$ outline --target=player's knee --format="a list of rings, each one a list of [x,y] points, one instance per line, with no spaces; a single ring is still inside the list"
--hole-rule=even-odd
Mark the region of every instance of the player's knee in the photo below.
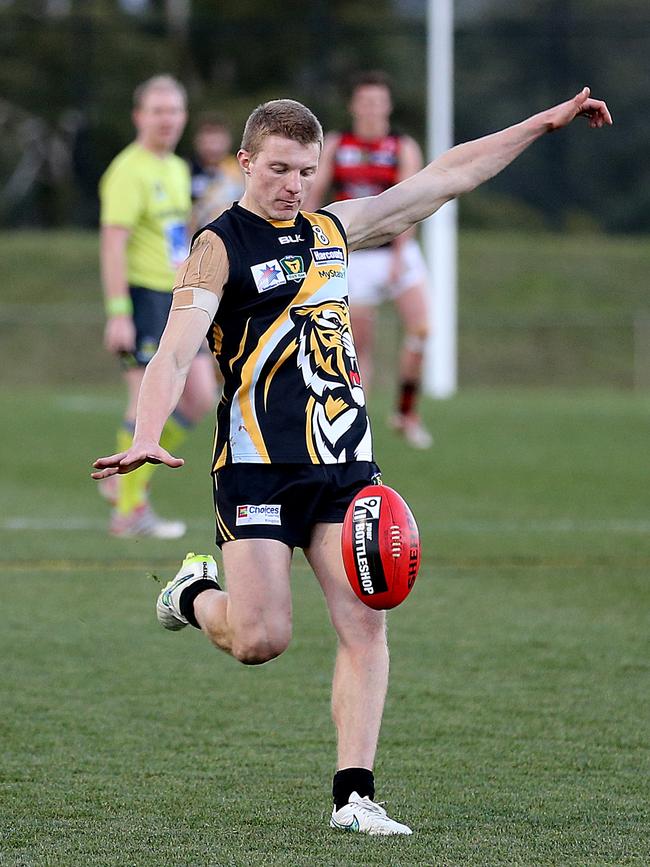
[[[283,625],[270,628],[257,629],[238,637],[233,641],[232,654],[237,660],[246,665],[259,665],[269,661],[281,655],[287,648],[291,639],[291,629],[289,625]]]
[[[200,420],[209,412],[213,411],[217,400],[218,391],[216,382],[212,381],[206,381],[198,387],[195,386],[191,392],[185,396],[187,406],[187,410],[191,415],[193,419]]]
[[[404,336],[404,343],[407,348],[414,352],[424,352],[428,339],[430,331],[428,322],[425,320],[409,327]]]
[[[197,398],[195,402],[195,413],[197,418],[202,418],[214,410],[217,399],[217,387],[205,389]]]
[[[356,610],[352,616],[343,618],[336,624],[339,641],[347,647],[359,653],[369,649],[377,650],[387,647],[386,626],[385,612],[366,609],[362,610]]]

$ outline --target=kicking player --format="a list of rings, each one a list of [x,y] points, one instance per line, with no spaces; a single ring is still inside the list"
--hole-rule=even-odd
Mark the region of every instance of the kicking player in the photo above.
[[[186,375],[207,331],[226,383],[218,411],[213,466],[218,545],[222,547],[226,589],[220,586],[213,557],[189,555],[157,600],[160,624],[176,631],[191,623],[217,647],[246,664],[262,664],[284,652],[291,638],[290,566],[294,547],[303,547],[325,597],[338,642],[332,692],[332,711],[337,734],[337,769],[333,783],[332,828],[374,834],[411,834],[410,827],[391,818],[375,800],[373,767],[388,680],[388,654],[384,612],[369,609],[355,596],[346,578],[341,555],[341,526],[346,509],[357,490],[377,477],[363,391],[350,328],[347,299],[347,250],[383,244],[436,211],[447,201],[478,186],[504,168],[538,138],[585,115],[594,129],[612,122],[606,106],[584,89],[573,98],[493,135],[454,147],[414,176],[376,196],[335,203],[314,214],[299,210],[316,174],[322,141],[321,125],[308,109],[293,100],[275,100],[258,107],[248,119],[238,157],[247,182],[244,198],[196,236],[189,258],[178,271],[170,316],[157,353],[147,368],[140,393],[134,439],[128,450],[95,461],[94,479],[128,473],[152,461],[176,468],[184,463],[160,445],[160,434],[183,389]]]
[[[187,163],[173,153],[187,121],[186,99],[184,87],[171,76],[157,76],[139,85],[134,94],[133,120],[137,139],[115,157],[100,181],[101,219],[100,260],[107,318],[104,340],[107,349],[121,358],[128,395],[126,410],[117,437],[118,449],[129,449],[134,429],[137,397],[146,366],[156,351],[170,310],[175,270],[187,255],[189,238],[185,229],[190,212],[190,179]],[[120,537],[147,536],[171,539],[184,535],[184,522],[163,520],[150,507],[148,489],[154,466],[149,464],[117,484],[103,483],[102,492],[113,505],[109,532]],[[172,451],[179,447],[188,432],[216,403],[215,365],[206,348],[192,362],[180,401],[165,426],[162,441]]]
[[[426,266],[413,228],[380,247],[350,253],[348,270],[351,318],[365,389],[369,391],[373,365],[373,348],[377,306],[385,299],[393,300],[404,331],[398,366],[399,383],[396,410],[389,422],[413,448],[427,449],[433,444],[432,436],[422,423],[418,411],[424,353],[429,332]],[[360,74],[353,82],[349,104],[352,126],[350,131],[327,133],[318,172],[307,206],[318,206],[330,190],[337,201],[377,195],[420,170],[423,162],[420,148],[413,138],[392,129],[390,120],[393,108],[390,81],[385,73],[378,71]]]

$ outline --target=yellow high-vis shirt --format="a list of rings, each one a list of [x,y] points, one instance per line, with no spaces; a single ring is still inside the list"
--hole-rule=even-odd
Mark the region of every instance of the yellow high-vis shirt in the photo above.
[[[127,251],[127,277],[129,284],[160,291],[171,292],[176,269],[186,257],[188,250],[187,223],[191,208],[189,168],[183,159],[173,154],[160,158],[134,141],[116,156],[102,177],[99,186],[101,209],[100,221],[102,226],[119,226],[130,230]]]

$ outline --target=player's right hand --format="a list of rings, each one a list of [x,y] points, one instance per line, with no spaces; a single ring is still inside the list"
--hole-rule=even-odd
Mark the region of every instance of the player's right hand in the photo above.
[[[172,468],[177,468],[183,466],[185,460],[173,456],[158,444],[145,448],[133,446],[127,451],[96,459],[93,465],[96,471],[90,474],[93,479],[98,480],[117,474],[124,474],[134,471],[145,463],[164,464]]]
[[[123,352],[132,352],[135,348],[136,331],[134,322],[130,315],[118,315],[114,316],[110,316],[107,320],[104,333],[104,344],[106,349],[110,352],[116,354]]]

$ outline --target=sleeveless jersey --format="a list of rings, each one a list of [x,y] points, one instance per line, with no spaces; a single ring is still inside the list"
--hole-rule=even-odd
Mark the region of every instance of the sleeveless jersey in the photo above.
[[[301,463],[324,464],[372,460],[371,434],[349,320],[347,289],[347,243],[340,221],[328,212],[299,213],[294,221],[268,221],[236,204],[205,228],[216,233],[225,245],[229,263],[229,276],[208,338],[224,378],[223,398],[218,408],[213,470],[230,463]]]
[[[398,135],[392,134],[373,140],[364,140],[349,132],[343,132],[334,155],[333,175],[332,184],[336,200],[344,200],[377,195],[398,183],[398,162],[400,139]]]

